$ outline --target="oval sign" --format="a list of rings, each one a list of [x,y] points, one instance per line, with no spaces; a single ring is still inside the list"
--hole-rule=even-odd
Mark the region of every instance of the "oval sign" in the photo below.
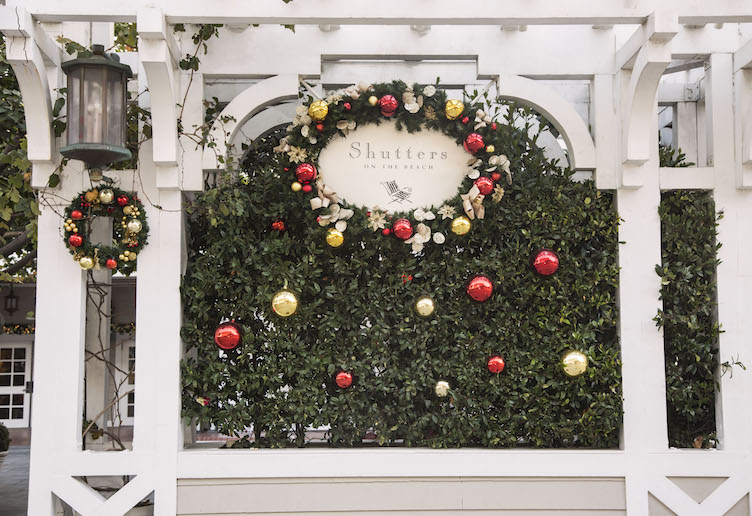
[[[376,125],[368,125],[350,132],[346,137],[335,137],[321,152],[319,158],[319,171],[324,183],[348,203],[358,206],[393,211],[408,211],[420,208],[438,207],[456,195],[459,187],[466,175],[468,155],[453,139],[437,131],[424,129],[413,134],[397,130],[393,122]]]

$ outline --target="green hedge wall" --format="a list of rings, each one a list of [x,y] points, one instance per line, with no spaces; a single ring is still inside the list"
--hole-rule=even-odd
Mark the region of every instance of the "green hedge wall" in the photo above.
[[[363,221],[351,220],[343,247],[330,249],[306,202],[273,167],[250,169],[244,181],[227,184],[200,194],[191,207],[189,260],[182,290],[185,319],[182,335],[189,352],[183,364],[183,415],[214,424],[225,434],[238,435],[252,425],[256,432],[255,446],[306,446],[305,428],[329,426],[328,441],[331,446],[359,446],[366,432],[374,433],[378,444],[441,447],[617,447],[621,418],[621,386],[616,307],[618,220],[611,193],[597,191],[592,182],[576,183],[547,160],[524,131],[512,128],[507,119],[505,153],[510,157],[516,177],[503,198],[464,238],[449,234],[445,245],[429,245],[419,257],[410,253],[410,246],[367,229]],[[223,318],[232,317],[246,330],[243,344],[235,350],[221,354],[213,341],[214,330]],[[543,246],[557,251],[562,266],[552,278],[537,277],[529,266],[530,253]],[[299,312],[288,319],[277,318],[270,309],[271,297],[286,284],[300,296]],[[495,294],[483,304],[472,302],[463,291],[467,278],[482,271],[495,281]],[[570,347],[587,353],[591,366],[583,376],[570,380],[560,369],[560,356]],[[416,296],[430,292],[438,304],[432,319],[417,318],[411,308]],[[355,384],[348,390],[337,390],[331,378],[340,367],[355,373]],[[502,353],[508,365],[499,376],[486,371],[486,359],[491,353]],[[452,387],[450,398],[436,398],[433,387],[438,380],[447,380]],[[284,219],[288,230],[282,233],[270,229],[276,219]],[[198,404],[195,396],[209,397],[209,406]]]
[[[719,329],[716,320],[716,283],[717,249],[721,246],[716,241],[717,216],[712,195],[704,191],[672,191],[663,194],[659,211],[662,224],[662,265],[656,268],[662,282],[661,296],[663,301],[663,310],[655,319],[664,329],[664,344],[666,365],[668,426],[670,447],[707,447],[715,445],[715,373],[717,366],[717,344]]]

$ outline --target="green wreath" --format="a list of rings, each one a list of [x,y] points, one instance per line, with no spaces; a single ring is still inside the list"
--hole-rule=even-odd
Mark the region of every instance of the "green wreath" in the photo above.
[[[512,182],[511,164],[506,155],[516,155],[501,124],[497,125],[492,114],[486,112],[478,105],[465,106],[461,100],[448,99],[445,92],[432,85],[409,85],[401,81],[370,85],[362,83],[317,101],[310,97],[298,109],[295,119],[275,151],[285,155],[280,161],[280,177],[293,177],[292,190],[306,194],[320,227],[335,226],[326,230],[326,242],[336,248],[344,242],[344,232],[350,219],[363,223],[375,232],[380,230],[384,236],[394,235],[412,245],[414,252],[420,252],[427,243],[443,244],[451,233],[460,238],[471,230],[471,221],[484,218],[487,207],[500,202],[504,195],[502,184]],[[341,200],[321,180],[317,168],[320,153],[335,135],[346,136],[349,131],[367,124],[379,124],[388,120],[395,120],[397,129],[413,133],[425,129],[438,131],[452,138],[469,153],[466,175],[456,196],[445,201],[441,207],[432,206],[408,212],[388,212],[384,210],[358,207]],[[483,202],[490,197],[493,203]]]
[[[94,188],[81,192],[65,210],[64,241],[74,258],[84,270],[106,268],[127,276],[136,270],[137,256],[147,243],[148,227],[144,208],[136,194],[115,188],[106,187],[101,189]],[[91,223],[98,216],[113,217],[113,243],[109,245],[90,243]]]

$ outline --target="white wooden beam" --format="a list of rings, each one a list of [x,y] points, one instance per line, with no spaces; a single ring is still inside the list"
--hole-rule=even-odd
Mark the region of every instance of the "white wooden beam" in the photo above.
[[[613,122],[617,119],[615,99],[616,94],[614,76],[609,74],[600,74],[595,76],[591,84],[591,121],[595,138],[595,145],[597,164],[597,172],[595,176],[596,186],[600,189],[616,189],[618,185],[617,164],[618,153],[614,152],[618,145],[619,126]]]
[[[751,39],[735,52],[733,57],[733,61],[734,71],[737,71],[743,68],[752,68],[752,39]]]
[[[19,7],[0,6],[0,31],[7,37],[29,38],[38,46],[46,61],[56,66],[60,66],[61,60],[61,49],[48,34],[44,31],[27,10]]]
[[[679,27],[676,16],[668,14],[664,11],[659,11],[651,14],[643,25],[636,29],[632,35],[627,41],[617,52],[614,60],[616,71],[626,68],[631,69],[634,63],[635,57],[646,42],[664,43],[673,39],[679,31]]]
[[[168,27],[162,11],[156,8],[146,8],[139,11],[137,18],[137,23],[138,37],[143,40],[154,41],[166,41],[173,63],[173,66],[177,66],[182,57],[179,47],[172,30]]]
[[[661,76],[671,60],[671,51],[670,42],[658,43],[648,40],[639,52],[624,95],[622,118],[623,163],[630,165],[639,165],[645,163],[650,157],[653,150],[651,146],[652,138],[651,132],[655,121],[656,95]],[[639,186],[640,183],[622,177],[622,184],[627,185]]]
[[[715,186],[714,167],[660,167],[660,189],[664,191],[671,190],[686,189],[712,190]]]
[[[170,177],[164,179],[170,186],[177,186],[177,162],[177,102],[178,104],[175,67],[175,61],[168,42],[172,37],[167,32],[163,12],[153,7],[139,11],[137,28],[141,37],[141,26],[145,31],[139,45],[139,55],[145,74],[151,101],[154,147],[154,161],[159,166],[170,168],[164,172]]]
[[[585,25],[642,24],[655,9],[655,2],[651,0],[632,0],[627,5],[621,0],[601,0],[597,2],[574,0],[564,4],[555,0],[542,0],[531,3],[524,0],[511,0],[503,2],[492,0],[474,0],[470,9],[458,10],[454,0],[434,0],[428,10],[422,3],[397,0],[383,0],[375,10],[370,3],[344,0],[331,0],[325,7],[307,2],[282,3],[276,0],[255,0],[251,3],[244,0],[227,0],[219,4],[198,0],[161,0],[160,5],[164,8],[168,23],[248,23],[271,24],[355,24],[438,25],[442,24],[487,25],[499,26],[503,24],[532,25],[570,24]],[[153,0],[121,0],[100,6],[62,4],[57,0],[7,0],[11,5],[24,4],[40,21],[134,21],[138,9],[149,6]],[[679,12],[679,22],[685,24],[752,22],[752,17],[747,0],[727,0],[723,2],[688,2],[680,0],[663,0],[661,7]]]

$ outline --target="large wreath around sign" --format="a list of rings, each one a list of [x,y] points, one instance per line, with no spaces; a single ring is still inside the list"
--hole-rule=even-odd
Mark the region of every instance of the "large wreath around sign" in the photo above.
[[[136,270],[137,256],[147,243],[148,227],[144,208],[136,194],[115,188],[92,188],[77,195],[65,211],[64,230],[64,241],[74,258],[84,270],[105,268],[128,275]],[[96,244],[91,242],[91,222],[98,216],[113,217],[113,241],[112,245]]]
[[[321,100],[310,99],[299,108],[287,135],[274,150],[287,155],[282,161],[282,177],[290,177],[292,190],[306,195],[317,221],[326,230],[326,242],[333,247],[338,247],[345,242],[344,234],[351,219],[363,218],[369,228],[385,237],[395,237],[411,245],[414,252],[419,253],[427,243],[443,244],[449,231],[461,237],[471,231],[473,221],[485,218],[488,196],[496,204],[505,196],[502,184],[512,183],[511,163],[507,156],[514,154],[502,137],[503,133],[490,114],[473,105],[467,106],[460,100],[447,98],[446,93],[432,85],[422,86],[396,81],[388,84],[359,84]],[[465,176],[455,197],[446,200],[438,206],[426,206],[407,212],[377,206],[369,207],[357,206],[339,197],[336,191],[326,185],[318,169],[319,158],[322,151],[336,135],[345,137],[358,127],[368,124],[380,124],[386,121],[394,121],[397,130],[413,133],[423,130],[437,131],[453,139],[468,152]],[[396,183],[383,185],[393,190],[392,194],[398,198],[401,193]]]

